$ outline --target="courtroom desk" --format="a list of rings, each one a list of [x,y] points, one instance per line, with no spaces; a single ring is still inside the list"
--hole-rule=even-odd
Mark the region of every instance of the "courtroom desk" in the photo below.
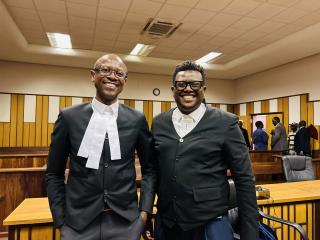
[[[54,230],[52,224],[52,216],[49,208],[48,199],[46,198],[30,198],[25,200],[4,220],[3,224],[9,227],[9,236],[8,240],[59,240],[60,238],[59,230]]]
[[[51,213],[49,207],[48,198],[30,198],[25,200],[4,220],[3,224],[9,227],[9,233],[8,240],[60,240],[60,231],[53,228],[53,222]],[[142,236],[140,240],[143,240]]]
[[[320,226],[320,180],[316,180],[312,181],[294,182],[288,183],[270,184],[262,185],[262,187],[270,189],[270,199],[262,200],[258,200],[258,204],[262,211],[270,215],[285,219],[290,221],[299,223],[306,231],[310,240],[319,240],[320,238],[319,230]],[[273,226],[276,230],[279,240],[289,240],[298,239],[294,234],[293,230],[288,230],[287,226],[281,226],[281,224],[275,223],[270,224],[270,222],[266,221],[267,224]]]

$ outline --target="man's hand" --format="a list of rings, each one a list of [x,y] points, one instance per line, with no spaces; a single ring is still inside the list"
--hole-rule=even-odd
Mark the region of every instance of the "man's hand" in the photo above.
[[[148,217],[148,213],[144,211],[141,211],[140,214],[140,216],[146,226],[146,222]]]

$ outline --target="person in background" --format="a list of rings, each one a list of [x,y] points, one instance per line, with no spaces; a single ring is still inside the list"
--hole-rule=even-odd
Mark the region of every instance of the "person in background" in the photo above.
[[[254,146],[254,150],[263,151],[269,150],[268,149],[268,140],[269,136],[268,135],[263,128],[264,126],[262,121],[258,121],[254,123],[257,129],[254,131],[252,138],[254,140],[252,141]]]
[[[152,152],[152,139],[145,116],[140,112],[119,103],[118,96],[122,91],[127,80],[127,68],[121,58],[113,54],[103,56],[97,60],[91,72],[91,79],[96,89],[96,97],[90,102],[70,107],[61,111],[56,122],[49,151],[48,162],[46,173],[47,193],[55,227],[61,228],[61,240],[103,240],[116,239],[139,240],[147,219],[147,215],[152,212],[154,195],[155,176],[151,162]],[[136,148],[141,166],[142,177],[139,206],[137,194],[134,153]],[[64,183],[64,175],[68,157],[70,161],[70,169],[67,184]]]
[[[153,119],[152,130],[154,142],[155,159],[158,170],[158,181],[157,188],[158,200],[157,204],[158,210],[156,219],[155,234],[157,240],[159,231],[164,240],[234,240],[233,231],[227,216],[229,205],[229,186],[227,172],[229,168],[237,190],[237,202],[239,209],[239,221],[241,238],[248,240],[258,240],[258,217],[256,201],[254,177],[252,171],[248,148],[238,125],[238,118],[234,115],[204,104],[203,101],[206,89],[204,68],[191,61],[186,61],[176,67],[173,74],[171,90],[178,107],[160,114]]]
[[[311,156],[310,139],[310,135],[308,130],[306,127],[306,121],[302,120],[299,123],[299,129],[295,136],[294,141],[294,149],[297,154],[302,155]]]
[[[294,149],[294,142],[295,136],[297,132],[298,128],[298,124],[295,122],[294,122],[290,124],[290,130],[291,130],[288,135],[288,142],[289,150],[289,154],[292,155],[296,154],[296,153]]]
[[[280,118],[276,116],[277,117],[273,117],[272,122],[275,127],[276,128],[271,131],[271,150],[283,151],[287,151],[288,150],[288,146],[286,130],[282,123],[280,122]]]
[[[243,127],[243,122],[244,121],[240,120],[239,119],[238,124],[240,128],[240,130],[241,130],[245,140],[247,146],[250,150],[251,147],[248,135],[248,131],[244,128]]]

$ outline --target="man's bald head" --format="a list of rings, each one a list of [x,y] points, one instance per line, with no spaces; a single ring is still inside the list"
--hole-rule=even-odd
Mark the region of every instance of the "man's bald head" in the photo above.
[[[126,72],[128,71],[126,66],[122,59],[117,55],[115,54],[106,54],[99,58],[94,65],[94,68],[98,68],[99,67],[104,63],[108,62],[112,63],[122,69]]]

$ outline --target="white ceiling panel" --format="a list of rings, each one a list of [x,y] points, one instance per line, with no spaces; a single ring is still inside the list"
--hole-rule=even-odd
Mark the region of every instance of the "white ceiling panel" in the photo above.
[[[188,13],[190,10],[190,8],[186,7],[179,6],[175,5],[165,4],[160,11],[157,16],[157,17],[167,19],[172,19],[178,21],[185,17]]]
[[[259,32],[270,33],[284,26],[286,24],[282,23],[273,21],[268,21],[264,23],[255,28],[254,27],[254,31]]]
[[[124,20],[126,13],[122,11],[114,10],[100,7],[99,9],[98,7],[98,19],[100,20],[104,20],[112,22],[122,22]]]
[[[224,31],[222,32],[217,36],[224,37],[228,37],[235,38],[243,34],[246,31],[242,30],[233,28],[228,28]]]
[[[235,0],[225,8],[222,11],[226,13],[240,15],[245,15],[247,14],[259,6],[262,3],[252,0]]]
[[[187,22],[203,24],[207,23],[216,13],[214,12],[206,11],[198,9],[192,9],[183,20],[183,22]]]
[[[287,23],[289,23],[295,21],[304,16],[308,14],[308,12],[307,11],[291,8],[290,8],[273,17],[273,20],[276,21]]]
[[[68,25],[68,23],[66,15],[62,14],[54,13],[46,11],[39,11],[39,16],[40,14],[41,21],[44,25],[49,23],[53,24]]]
[[[231,27],[234,28],[244,30],[249,30],[257,26],[263,22],[263,20],[252,18],[247,17],[243,17],[238,21],[232,24]]]
[[[167,0],[166,2],[170,4],[178,5],[181,6],[190,7],[194,7],[195,5],[198,1],[199,0]]]
[[[144,15],[153,16],[157,14],[161,8],[163,4],[158,2],[153,2],[146,0],[133,0],[131,6],[129,10],[129,13],[136,13]]]
[[[294,25],[303,26],[301,27],[306,27],[320,22],[320,11],[317,11],[313,13],[310,13],[299,19],[293,22]]]
[[[211,19],[208,23],[209,24],[214,26],[218,26],[227,27],[241,18],[241,16],[232,14],[219,13]]]
[[[99,1],[101,0],[63,0],[65,1],[74,3],[78,3],[91,6],[97,6]]]
[[[266,35],[268,33],[261,32],[249,31],[251,32],[247,32],[247,33],[240,36],[239,37],[238,39],[241,40],[254,41]]]
[[[51,12],[63,14],[66,14],[66,5],[65,1],[57,0],[34,0],[35,5],[38,11],[39,10],[45,10]]]
[[[96,17],[97,7],[95,6],[90,6],[81,4],[73,3],[67,3],[67,8],[69,15],[74,16],[88,18],[94,18]]]
[[[8,5],[9,6],[17,7],[26,8],[34,9],[34,5],[32,0],[4,0],[4,3]]]
[[[131,0],[116,0],[118,1],[110,0],[100,0],[100,5],[101,7],[105,7],[111,9],[119,10],[123,11],[127,11],[130,5]]]
[[[44,30],[47,32],[51,32],[62,33],[69,34],[69,29],[68,25],[62,24],[45,23],[44,25],[43,23]]]
[[[287,7],[289,7],[295,4],[297,2],[302,0],[268,0],[268,2],[273,4],[276,5]]]
[[[197,3],[196,8],[202,9],[206,10],[219,11],[226,7],[226,6],[232,2],[232,0],[214,0],[216,1],[208,0],[200,0],[198,4]]]
[[[9,9],[11,13],[14,18],[18,18],[28,20],[38,21],[39,19],[38,15],[37,14],[36,10],[32,9],[29,9],[17,7],[10,7]]]
[[[267,3],[262,5],[261,5],[248,14],[248,16],[259,19],[265,19],[263,20],[269,19],[278,14],[286,9],[285,7]]]
[[[293,6],[295,8],[307,11],[314,11],[318,9],[320,9],[320,1],[318,0],[299,0],[301,1],[297,1]]]

